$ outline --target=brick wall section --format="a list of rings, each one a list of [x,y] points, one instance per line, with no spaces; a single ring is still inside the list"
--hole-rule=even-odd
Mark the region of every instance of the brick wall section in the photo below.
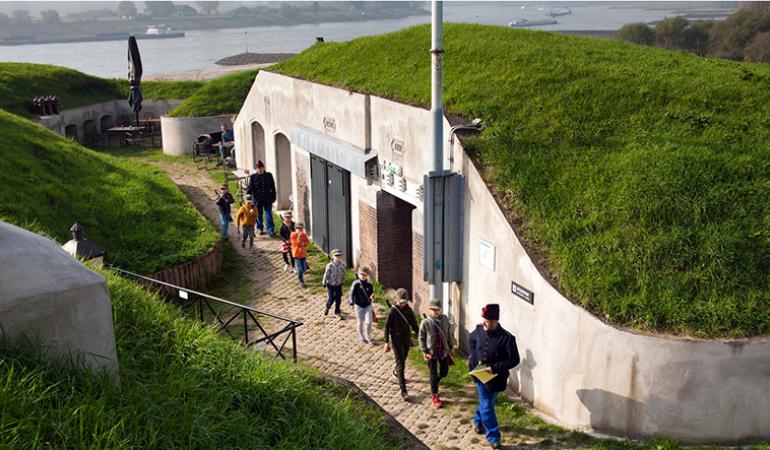
[[[309,158],[303,155],[299,152],[295,152],[297,190],[294,202],[296,218],[295,216],[295,222],[301,222],[305,225],[307,233],[312,233],[312,225],[310,221],[311,217],[310,212],[310,162]]]
[[[411,220],[413,206],[387,193],[379,192],[377,196],[377,219],[378,241],[377,245],[378,273],[378,281],[389,287],[396,288],[405,288],[412,292],[412,243]]]
[[[412,280],[413,290],[412,297],[414,301],[414,308],[416,312],[428,312],[429,296],[429,290],[428,283],[423,278],[423,235],[412,231],[412,245],[413,249],[412,256]]]
[[[359,201],[359,219],[360,233],[359,231],[360,246],[359,265],[364,266],[368,266],[373,272],[374,277],[379,279],[377,275],[378,263],[378,238],[377,215],[376,209],[366,203]]]

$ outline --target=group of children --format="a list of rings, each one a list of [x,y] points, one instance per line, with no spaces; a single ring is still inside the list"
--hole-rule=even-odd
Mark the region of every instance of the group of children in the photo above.
[[[385,325],[385,352],[393,351],[396,363],[393,374],[398,380],[402,398],[409,401],[404,373],[405,363],[410,347],[415,346],[410,334],[412,330],[417,334],[420,350],[428,364],[433,405],[438,408],[444,405],[438,393],[439,381],[448,374],[448,366],[452,364],[456,343],[452,333],[448,317],[441,313],[441,301],[433,300],[430,304],[430,315],[425,317],[419,326],[414,312],[409,305],[410,299],[406,289],[399,289],[396,294],[396,303],[390,309]],[[294,223],[291,211],[282,214],[283,221],[279,231],[280,247],[284,263],[284,271],[295,270],[300,287],[306,288],[303,275],[308,270],[307,249],[310,241],[302,223]],[[373,308],[375,298],[374,287],[369,281],[371,273],[368,267],[362,265],[357,271],[357,279],[351,284],[349,292],[349,305],[354,307],[359,343],[373,344],[371,329],[373,321],[377,321]],[[340,320],[344,320],[341,310],[341,304],[346,267],[340,249],[333,249],[330,253],[330,260],[325,269],[321,285],[328,291],[323,315],[328,315],[333,305],[335,316]],[[243,196],[244,204],[236,211],[235,222],[241,236],[241,247],[245,248],[248,239],[249,248],[253,248],[258,212],[251,195]],[[227,238],[231,209],[234,200],[226,185],[222,185],[216,201],[220,213],[222,237]]]

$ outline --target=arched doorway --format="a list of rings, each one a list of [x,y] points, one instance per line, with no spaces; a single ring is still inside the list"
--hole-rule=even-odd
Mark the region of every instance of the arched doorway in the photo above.
[[[106,133],[106,130],[110,128],[114,127],[114,123],[113,119],[110,115],[106,115],[100,118],[100,127],[101,133]]]
[[[72,124],[65,126],[65,137],[75,140],[79,139],[78,138],[78,132],[77,125],[73,124]]]
[[[97,138],[98,134],[98,129],[95,121],[88,119],[83,124],[83,137],[82,141],[86,144],[91,144],[95,142]]]
[[[275,141],[277,189],[277,209],[281,210],[291,208],[291,204],[290,197],[292,193],[292,178],[291,155],[291,145],[289,139],[282,133],[275,134]]]
[[[252,162],[251,166],[254,167],[259,159],[260,160],[265,161],[265,136],[263,127],[257,122],[253,122],[251,126],[252,150]]]

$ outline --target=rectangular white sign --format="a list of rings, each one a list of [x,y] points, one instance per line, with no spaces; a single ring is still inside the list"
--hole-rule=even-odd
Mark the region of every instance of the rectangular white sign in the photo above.
[[[479,261],[481,265],[493,271],[495,270],[495,247],[494,245],[483,240],[480,240],[479,253]]]

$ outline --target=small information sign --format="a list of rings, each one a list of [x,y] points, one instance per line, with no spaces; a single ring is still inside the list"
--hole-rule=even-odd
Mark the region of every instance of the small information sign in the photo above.
[[[511,290],[513,294],[521,298],[525,301],[533,305],[534,303],[534,293],[513,281],[512,280],[512,285]]]
[[[495,246],[490,243],[480,239],[479,246],[479,256],[480,264],[485,267],[493,271],[495,270]]]
[[[188,293],[186,291],[180,290],[178,292],[180,298],[184,299],[188,299]]]

